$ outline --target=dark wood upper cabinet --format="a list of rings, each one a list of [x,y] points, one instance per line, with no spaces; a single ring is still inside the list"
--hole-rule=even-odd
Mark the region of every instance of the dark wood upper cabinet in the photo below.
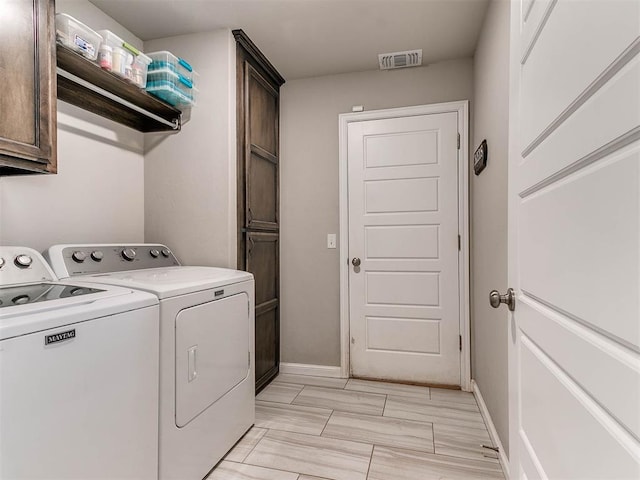
[[[262,53],[240,29],[233,32],[237,42],[237,117],[238,147],[238,267],[254,274],[256,285],[255,351],[256,365],[256,391],[260,391],[278,374],[280,341],[279,306],[280,293],[279,288],[279,88],[285,81]]]
[[[0,92],[0,175],[35,173],[56,173],[56,112],[55,7],[54,0],[0,0],[1,21],[0,34],[0,77],[2,81]]]

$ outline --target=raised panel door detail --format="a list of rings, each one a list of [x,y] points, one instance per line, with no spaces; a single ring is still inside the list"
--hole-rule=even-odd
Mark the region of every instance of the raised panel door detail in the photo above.
[[[246,260],[247,270],[253,273],[255,278],[256,311],[255,326],[256,383],[259,387],[272,375],[277,371],[279,351],[279,287],[277,274],[279,266],[279,235],[274,233],[258,233],[248,232],[247,237],[247,256]]]
[[[438,225],[390,225],[388,226],[365,226],[365,246],[367,259],[438,259],[439,229]]]
[[[249,119],[249,124],[251,143],[257,145],[273,155],[278,155],[278,130],[277,126],[278,114],[278,93],[261,76],[251,65],[247,65],[248,77]]]
[[[365,210],[366,214],[383,213],[424,212],[433,212],[438,210],[438,178],[409,178],[407,179],[373,180],[365,182]]]
[[[517,307],[519,321],[527,333],[528,338],[558,364],[562,366],[563,371],[580,387],[598,399],[599,403],[618,421],[624,423],[636,437],[640,437],[640,379],[638,379],[638,364],[631,355],[608,347],[610,342],[585,324],[580,324],[564,318],[562,314],[550,311],[545,315],[540,315],[540,306],[526,298]]]
[[[270,374],[278,365],[278,309],[276,305],[271,309],[260,312],[256,310],[255,326],[256,332],[256,348],[255,353],[256,357],[255,366],[256,381],[257,383],[266,375]]]
[[[365,156],[367,168],[398,166],[425,165],[437,163],[438,136],[437,131],[418,131],[404,133],[368,136],[365,140]]]
[[[274,159],[262,153],[253,147],[249,157],[249,164],[247,170],[247,219],[246,224],[247,228],[272,229],[278,229],[278,165]]]
[[[399,305],[439,306],[439,274],[434,272],[382,272],[368,271],[366,275],[366,304]]]
[[[599,76],[607,76],[616,71],[625,61],[623,52],[639,42],[638,35],[640,20],[640,1],[585,1],[557,0],[549,14],[540,17],[541,25],[535,26],[538,33],[527,57],[523,59],[521,82],[522,134],[521,151],[528,153],[539,142],[533,142],[540,136],[544,137],[572,114],[574,110],[598,90]],[[616,26],[610,29],[602,28],[603,24]],[[585,61],[586,51],[590,59]]]
[[[620,144],[626,143],[628,134],[640,125],[640,87],[640,55],[636,55],[629,63],[610,79],[604,87],[597,91],[588,99],[536,148],[527,155],[527,160],[519,167],[523,170],[522,182],[517,189],[525,194],[547,182],[560,172],[573,166],[594,160],[594,152],[605,153]],[[608,149],[601,150],[602,145],[608,145]],[[581,135],[585,131],[589,131],[590,135]]]
[[[278,288],[277,279],[274,273],[278,270],[279,246],[279,238],[277,234],[272,234],[248,233],[247,270],[254,274],[256,286],[255,301],[257,307],[266,302],[276,299],[278,295]]]
[[[522,337],[520,344],[520,363],[518,367],[523,391],[521,411],[522,430],[518,439],[521,448],[534,455],[543,467],[544,478],[639,478],[640,466],[632,450],[638,451],[637,442],[628,432],[621,430],[608,420],[601,407],[578,388],[569,377],[526,337]],[[569,444],[581,452],[580,461],[568,462],[566,456],[558,455],[558,450]],[[541,390],[546,395],[540,396]],[[636,472],[630,477],[629,472]]]
[[[367,350],[381,350],[391,352],[400,352],[420,354],[440,354],[440,321],[431,319],[400,318],[388,317],[366,317],[367,324],[366,328]]]
[[[558,183],[541,190],[522,201],[519,237],[521,241],[519,260],[522,273],[521,289],[551,307],[561,311],[636,348],[640,348],[640,323],[637,316],[640,304],[640,260],[637,246],[640,242],[640,205],[638,199],[640,188],[640,146],[636,146],[596,165],[586,168]],[[615,303],[615,310],[609,301],[602,303],[601,298],[624,300]]]

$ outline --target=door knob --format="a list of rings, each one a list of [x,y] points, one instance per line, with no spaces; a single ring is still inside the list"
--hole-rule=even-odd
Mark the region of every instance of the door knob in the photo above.
[[[500,304],[506,304],[510,311],[514,311],[516,301],[515,296],[515,292],[512,288],[508,288],[506,294],[502,295],[496,290],[492,290],[490,293],[490,305],[494,308],[499,308]]]
[[[356,257],[354,257],[351,262],[354,267],[359,267],[361,263],[361,262],[360,258]]]

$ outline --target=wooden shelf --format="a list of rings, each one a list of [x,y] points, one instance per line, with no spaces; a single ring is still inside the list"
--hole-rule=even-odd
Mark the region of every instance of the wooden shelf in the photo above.
[[[181,111],[167,104],[134,85],[107,71],[64,46],[57,45],[57,97],[61,100],[97,114],[142,132],[178,131],[181,127]]]

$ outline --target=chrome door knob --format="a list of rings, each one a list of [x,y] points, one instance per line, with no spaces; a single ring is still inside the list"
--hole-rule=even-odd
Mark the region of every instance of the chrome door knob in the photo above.
[[[354,257],[351,262],[354,267],[359,267],[361,265],[361,261],[360,258],[356,257]]]
[[[512,288],[508,288],[506,294],[502,295],[496,290],[492,290],[489,295],[490,305],[494,308],[498,308],[502,304],[507,304],[509,311],[514,311],[516,302],[515,296],[515,292]]]

